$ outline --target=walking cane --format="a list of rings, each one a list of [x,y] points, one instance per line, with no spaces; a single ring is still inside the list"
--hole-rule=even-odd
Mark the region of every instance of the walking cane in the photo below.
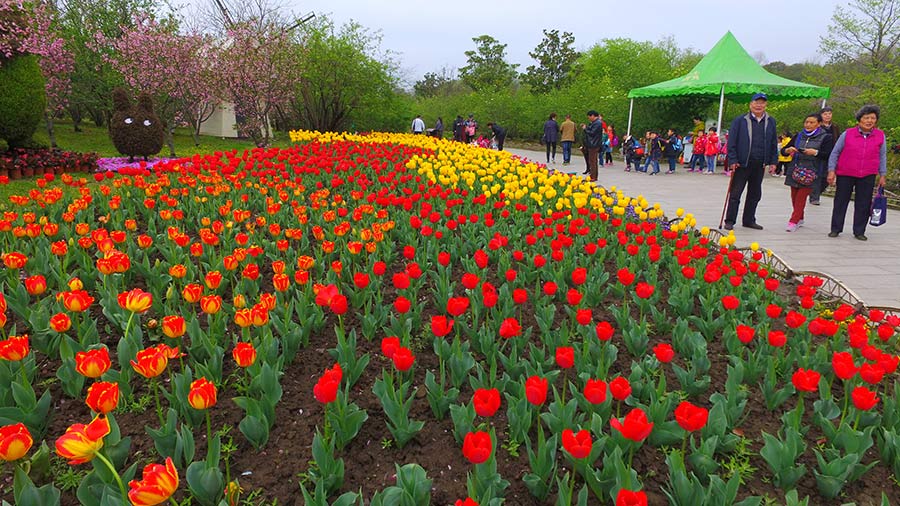
[[[726,194],[721,217],[720,222],[718,228],[720,230],[723,228],[724,220],[730,196],[732,189],[733,178],[739,166],[731,171],[731,175],[729,179],[729,182]]]

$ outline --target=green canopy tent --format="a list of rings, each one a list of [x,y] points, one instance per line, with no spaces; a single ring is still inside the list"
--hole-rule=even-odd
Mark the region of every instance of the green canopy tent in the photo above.
[[[780,77],[765,70],[752,58],[729,30],[690,72],[680,77],[648,86],[633,89],[627,94],[630,99],[628,126],[627,130],[630,135],[634,98],[659,98],[692,95],[719,96],[719,107],[717,127],[721,128],[722,116],[725,97],[738,100],[743,99],[748,101],[754,93],[763,92],[771,99],[823,98],[823,107],[830,94],[830,88],[812,85]]]

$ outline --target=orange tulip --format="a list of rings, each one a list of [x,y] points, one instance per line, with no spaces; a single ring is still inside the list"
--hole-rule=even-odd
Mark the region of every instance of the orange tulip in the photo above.
[[[223,278],[222,274],[218,271],[211,271],[205,275],[205,283],[208,289],[213,290],[217,289],[220,285]]]
[[[56,241],[51,244],[51,253],[56,256],[65,256],[68,251],[68,246],[66,242],[62,241]]]
[[[134,313],[143,313],[151,308],[153,300],[152,294],[144,291],[138,288],[125,292],[118,294],[118,303],[120,307]]]
[[[104,374],[110,367],[111,363],[108,350],[105,346],[101,348],[78,352],[75,356],[76,370],[78,373],[88,378],[98,378]]]
[[[153,238],[147,235],[139,235],[137,238],[137,242],[138,246],[142,249],[146,249],[152,246],[153,242]]]
[[[105,416],[98,415],[88,425],[80,424],[74,424],[67,429],[65,434],[56,440],[55,446],[57,454],[68,460],[70,465],[77,465],[91,461],[103,446],[103,439],[110,431],[110,425]]]
[[[7,339],[0,342],[0,359],[10,361],[19,361],[23,359],[28,355],[30,350],[29,343],[29,339],[27,335],[17,336],[13,335]]]
[[[235,312],[234,319],[235,324],[242,328],[250,327],[253,323],[253,318],[251,310],[245,308],[243,309],[239,309]]]
[[[222,300],[220,296],[216,295],[208,295],[200,298],[200,306],[202,311],[207,314],[215,314],[221,309],[222,305]]]
[[[251,343],[245,342],[240,342],[235,345],[232,353],[234,360],[239,367],[245,368],[251,366],[255,361],[257,356],[257,352]]]
[[[12,269],[19,269],[24,268],[27,262],[28,258],[24,254],[17,252],[12,252],[2,256],[2,260],[6,267]]]
[[[201,297],[203,288],[198,284],[188,284],[182,291],[182,296],[185,301],[189,303],[194,303],[198,301]]]
[[[271,311],[276,308],[277,303],[277,299],[275,295],[271,293],[263,293],[259,295],[259,303],[263,304],[267,309],[267,310]]]
[[[86,291],[79,289],[72,289],[72,291],[62,293],[62,301],[65,308],[70,311],[75,312],[83,312],[94,302],[94,298],[89,295]],[[74,283],[70,282],[70,288]],[[77,283],[80,284],[80,279]]]
[[[283,273],[273,274],[272,280],[273,284],[275,290],[279,292],[285,292],[290,286],[290,279],[288,275]]]
[[[298,268],[302,271],[309,271],[314,265],[315,261],[312,257],[303,255],[297,258],[297,264]]]
[[[235,270],[239,266],[239,262],[235,256],[231,255],[228,255],[223,258],[223,264],[225,269],[229,271]]]
[[[72,277],[67,283],[68,288],[72,291],[78,291],[83,290],[83,282],[77,277]]]
[[[182,316],[172,315],[168,315],[162,318],[162,332],[168,337],[174,339],[178,338],[184,335],[186,331],[186,325],[185,320]]]
[[[63,333],[67,331],[71,328],[71,320],[67,314],[63,313],[57,313],[50,318],[49,323],[50,327],[55,331],[59,333]]]
[[[47,287],[47,283],[45,277],[41,275],[34,275],[25,279],[24,282],[26,290],[29,294],[33,296],[37,296],[42,294],[46,291]]]
[[[188,396],[189,403],[194,409],[201,410],[207,409],[215,405],[217,401],[217,391],[215,385],[204,378],[200,378],[192,382]]]
[[[166,502],[178,488],[179,482],[178,474],[171,457],[166,457],[165,465],[159,464],[149,464],[143,469],[142,481],[133,480],[129,482],[128,498],[133,506],[155,506]]]
[[[161,351],[156,346],[139,351],[136,356],[136,360],[131,360],[131,364],[135,371],[146,378],[152,378],[161,374],[165,369],[168,363],[167,355]]]
[[[8,462],[15,461],[23,457],[31,447],[33,443],[32,437],[26,426],[22,423],[14,424],[0,427],[0,459]]]
[[[269,319],[268,310],[264,304],[260,303],[261,304],[254,305],[251,311],[251,317],[253,325],[259,327],[264,325],[268,323]]]
[[[105,382],[96,382],[89,387],[85,401],[88,407],[93,411],[100,414],[107,414],[112,411],[117,407],[119,396],[119,387],[117,383]]]
[[[177,359],[182,357],[186,355],[181,353],[179,347],[171,347],[164,343],[161,343],[155,346],[155,348],[165,355],[168,360]]]
[[[177,264],[170,267],[168,271],[171,277],[179,279],[184,277],[187,273],[186,267],[182,264]]]

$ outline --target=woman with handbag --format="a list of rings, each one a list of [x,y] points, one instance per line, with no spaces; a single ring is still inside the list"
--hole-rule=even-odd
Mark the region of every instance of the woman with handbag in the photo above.
[[[857,126],[845,130],[837,140],[828,161],[827,183],[836,187],[829,237],[837,237],[843,230],[845,218],[851,195],[855,192],[853,222],[853,232],[855,239],[863,241],[867,240],[865,233],[870,215],[876,178],[879,174],[878,186],[883,187],[886,181],[887,165],[887,144],[884,132],[876,127],[880,114],[880,107],[873,105],[865,105],[856,114]]]
[[[820,113],[813,113],[806,116],[804,123],[804,128],[781,149],[781,156],[793,156],[793,162],[786,167],[785,184],[791,187],[791,198],[793,210],[786,228],[786,232],[794,232],[803,222],[806,203],[814,184],[818,184],[818,177],[821,167],[825,165],[833,143],[830,133],[821,127],[822,119]]]

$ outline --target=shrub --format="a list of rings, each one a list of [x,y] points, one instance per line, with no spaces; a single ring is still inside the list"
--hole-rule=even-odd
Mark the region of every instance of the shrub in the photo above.
[[[0,68],[0,139],[5,139],[10,148],[27,147],[31,145],[31,139],[41,119],[46,103],[44,81],[35,55],[24,55],[5,60]]]
[[[23,149],[15,149],[0,154],[0,171],[7,171],[11,173],[16,169],[23,171],[31,168],[35,175],[42,174],[49,169],[55,170],[62,167],[62,172],[95,172],[98,167],[98,155],[94,153],[80,153],[46,149],[35,150]]]

